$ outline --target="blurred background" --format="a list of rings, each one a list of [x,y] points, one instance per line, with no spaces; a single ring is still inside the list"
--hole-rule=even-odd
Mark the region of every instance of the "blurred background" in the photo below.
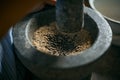
[[[97,10],[103,14],[104,15],[112,19],[114,19],[118,21],[120,21],[120,0],[94,0],[94,4]]]
[[[16,23],[20,20],[27,14],[37,5],[39,5],[43,3],[43,1],[46,1],[44,0],[0,0],[0,38],[2,33],[2,37],[4,33],[5,34],[6,31],[7,33],[8,28]]]
[[[8,18],[8,21],[5,21],[5,23],[9,23],[13,21],[14,18],[15,20],[19,17],[18,16],[24,17],[20,15],[24,14],[23,15],[26,13],[26,14],[33,9],[36,5],[41,4],[42,4],[43,1],[46,1],[44,0],[0,0],[0,18],[4,19],[2,20],[6,19],[7,20],[6,18]]]

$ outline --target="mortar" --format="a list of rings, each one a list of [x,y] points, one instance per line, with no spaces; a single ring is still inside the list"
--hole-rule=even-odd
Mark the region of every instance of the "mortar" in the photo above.
[[[88,30],[90,33],[93,39],[93,43],[91,47],[81,52],[77,52],[79,53],[75,55],[65,56],[55,56],[49,55],[39,51],[34,47],[33,48],[32,39],[34,31],[40,27],[49,23],[54,22],[56,21],[55,8],[54,6],[46,6],[45,8],[38,12],[31,14],[27,16],[22,20],[14,26],[13,31],[13,36],[15,51],[17,55],[20,60],[24,65],[26,67],[35,75],[41,79],[46,80],[46,79],[59,80],[68,80],[72,79],[78,80],[82,79],[86,77],[90,74],[96,69],[97,62],[102,59],[109,47],[112,39],[112,32],[109,25],[105,19],[97,12],[86,7],[84,9],[84,29]]]

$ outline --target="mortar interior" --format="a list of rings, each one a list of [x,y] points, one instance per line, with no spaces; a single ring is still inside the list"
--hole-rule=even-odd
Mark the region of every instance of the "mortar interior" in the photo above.
[[[40,27],[51,23],[55,21],[55,14],[54,9],[52,10],[44,11],[40,13],[36,14],[38,15],[32,16],[35,18],[33,18],[29,21],[27,25],[27,29],[26,33],[28,37],[29,41],[31,44],[32,46],[33,44],[32,45],[33,36],[34,32]],[[97,39],[98,33],[99,32],[96,24],[92,18],[86,14],[84,14],[84,29],[88,31],[89,31],[90,35],[92,38],[93,44],[96,39]]]

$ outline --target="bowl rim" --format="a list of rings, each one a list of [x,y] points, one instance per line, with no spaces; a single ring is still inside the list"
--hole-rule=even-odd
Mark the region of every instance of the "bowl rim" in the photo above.
[[[96,8],[94,4],[94,1],[96,0],[88,0],[89,7],[98,11],[102,14],[105,18],[106,19],[112,22],[114,22],[120,24],[120,21],[118,20],[116,20],[104,15],[97,9]]]

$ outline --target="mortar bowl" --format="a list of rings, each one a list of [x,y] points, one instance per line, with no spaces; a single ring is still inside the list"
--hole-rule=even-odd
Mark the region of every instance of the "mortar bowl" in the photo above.
[[[31,41],[32,41],[33,34],[35,30],[36,30],[41,26],[45,25],[52,22],[55,22],[55,7],[50,7],[52,8],[45,8],[39,12],[31,14],[27,16],[22,20],[14,26],[13,31],[13,36],[15,51],[17,55],[20,60],[24,65],[27,68],[35,75],[40,78],[43,79],[62,80],[60,79],[65,80],[75,79],[77,80],[81,79],[89,74],[93,71],[98,60],[102,58],[106,53],[106,52],[110,46],[112,38],[112,32],[110,27],[106,20],[97,12],[89,8],[85,7],[84,12],[84,28],[89,31],[94,41],[91,47],[81,52],[77,52],[79,53],[75,55],[65,56],[54,56],[46,54],[37,50],[33,45]]]

